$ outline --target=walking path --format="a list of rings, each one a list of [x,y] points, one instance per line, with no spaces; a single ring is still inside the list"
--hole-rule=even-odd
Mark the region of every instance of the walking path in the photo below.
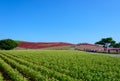
[[[94,54],[105,55],[111,56],[120,57],[120,54],[109,54],[97,53],[91,53],[89,54]]]

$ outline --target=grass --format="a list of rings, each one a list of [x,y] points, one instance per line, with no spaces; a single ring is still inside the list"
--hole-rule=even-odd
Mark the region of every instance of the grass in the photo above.
[[[14,40],[15,42],[19,44],[20,42],[24,42],[26,41],[18,40]]]
[[[7,77],[3,74],[9,75],[9,77],[8,78],[13,81],[15,81],[15,78],[16,76],[13,74],[17,74],[17,77],[20,77],[16,81],[22,80],[24,81],[28,80],[29,81],[120,81],[120,68],[119,70],[120,64],[120,58],[118,57],[114,57],[103,55],[97,54],[91,54],[87,52],[76,51],[68,50],[13,50],[9,51],[0,51],[0,62],[7,65],[4,65],[0,66],[4,71],[2,71],[0,72],[2,79],[5,79]],[[9,70],[12,69],[12,71],[10,75]],[[8,66],[8,68],[5,68],[5,66]],[[5,72],[7,73],[2,73]]]

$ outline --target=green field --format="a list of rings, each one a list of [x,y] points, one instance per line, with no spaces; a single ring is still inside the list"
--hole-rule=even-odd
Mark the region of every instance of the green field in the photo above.
[[[86,53],[87,52],[76,51],[54,50],[13,50],[11,51],[0,51],[0,81],[120,81],[120,58],[118,57],[114,57],[102,55],[98,55]]]

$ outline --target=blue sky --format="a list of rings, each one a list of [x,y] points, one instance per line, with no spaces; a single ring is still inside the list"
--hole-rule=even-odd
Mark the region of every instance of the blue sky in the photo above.
[[[17,40],[21,40],[34,42],[62,42],[79,43],[84,42],[93,43],[105,37],[111,37],[118,42],[120,41],[120,0],[0,0],[0,39],[4,39],[9,38]]]

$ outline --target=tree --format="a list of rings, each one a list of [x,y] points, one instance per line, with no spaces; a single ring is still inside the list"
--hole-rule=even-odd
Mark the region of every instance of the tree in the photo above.
[[[114,46],[116,43],[116,41],[115,41],[110,37],[106,38],[103,38],[99,41],[94,44],[101,45],[106,48],[109,47],[114,47]]]
[[[120,48],[120,42],[113,45],[115,46],[112,47],[116,48]]]
[[[0,49],[9,50],[10,50],[18,46],[18,45],[14,40],[10,39],[2,39],[4,40],[0,40]]]

